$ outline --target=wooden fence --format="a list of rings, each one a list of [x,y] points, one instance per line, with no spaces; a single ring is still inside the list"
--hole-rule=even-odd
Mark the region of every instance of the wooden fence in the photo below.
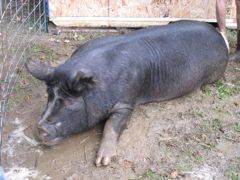
[[[50,18],[56,25],[68,27],[70,26],[93,27],[138,27],[152,25],[163,24],[180,19],[194,19],[212,22],[216,22],[215,11],[215,0],[49,0]],[[235,18],[235,0],[229,0],[229,3],[227,21],[228,26],[235,26],[234,20]]]

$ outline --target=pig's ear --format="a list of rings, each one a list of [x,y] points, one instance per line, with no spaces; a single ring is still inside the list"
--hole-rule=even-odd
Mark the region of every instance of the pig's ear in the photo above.
[[[39,60],[35,60],[33,61],[29,59],[28,59],[25,64],[25,66],[27,70],[31,75],[40,80],[46,81],[47,82],[51,81],[53,77],[53,73],[55,68],[54,68],[50,66],[40,62]]]
[[[96,81],[94,77],[93,73],[90,72],[90,71],[83,69],[82,69],[78,71],[72,76],[71,85],[72,88],[70,88],[76,92],[80,92],[79,93],[83,90],[88,87],[90,87],[95,84]]]

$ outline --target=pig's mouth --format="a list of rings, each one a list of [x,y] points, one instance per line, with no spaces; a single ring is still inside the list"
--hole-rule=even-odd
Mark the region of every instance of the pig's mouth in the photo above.
[[[38,126],[36,132],[37,140],[38,138],[41,142],[41,144],[48,146],[52,146],[57,144],[64,138],[62,137],[58,134],[58,132],[57,128],[53,125],[49,125],[45,124],[46,125],[41,125],[39,128]]]

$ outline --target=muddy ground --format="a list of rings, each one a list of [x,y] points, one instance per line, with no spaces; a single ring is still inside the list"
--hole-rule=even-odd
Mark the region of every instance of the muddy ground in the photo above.
[[[59,144],[51,148],[39,146],[33,137],[32,131],[36,121],[44,109],[46,102],[45,85],[29,76],[24,70],[19,72],[20,78],[9,101],[9,111],[4,131],[3,158],[3,165],[8,179],[64,179],[68,180],[83,179],[186,179],[230,179],[235,180],[240,179],[240,63],[231,62],[228,66],[224,78],[213,84],[204,87],[184,97],[165,102],[148,104],[136,107],[128,127],[121,136],[117,151],[117,156],[112,164],[107,167],[95,167],[94,162],[102,134],[102,125],[83,133],[68,138]],[[38,39],[33,47],[32,58],[37,58],[49,62],[55,66],[64,62],[79,45],[86,41],[100,36],[115,35],[109,32],[96,32],[75,32],[63,33],[59,35],[45,34]],[[231,31],[229,39],[235,40],[235,35]]]

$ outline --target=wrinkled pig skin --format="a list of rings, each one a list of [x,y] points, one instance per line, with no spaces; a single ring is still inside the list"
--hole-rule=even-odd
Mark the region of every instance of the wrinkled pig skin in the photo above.
[[[44,145],[53,145],[69,135],[85,131],[101,122],[105,122],[105,125],[102,139],[95,163],[97,166],[108,165],[111,161],[112,157],[116,155],[116,148],[118,139],[127,124],[135,105],[153,102],[158,102],[175,98],[182,96],[200,87],[205,84],[215,81],[223,75],[228,61],[228,50],[225,41],[219,32],[213,27],[206,23],[194,21],[178,21],[165,26],[153,27],[134,31],[124,35],[109,37],[105,37],[90,41],[79,47],[65,63],[55,68],[37,61],[29,61],[25,64],[27,69],[34,77],[45,82],[47,86],[48,100],[45,110],[38,121],[36,126],[38,137]]]

